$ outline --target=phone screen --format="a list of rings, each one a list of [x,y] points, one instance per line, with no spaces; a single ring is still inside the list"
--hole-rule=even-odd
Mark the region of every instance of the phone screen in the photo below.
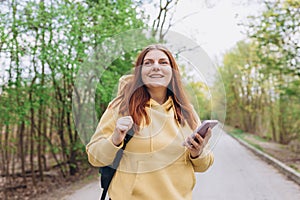
[[[217,125],[218,123],[218,121],[216,120],[204,120],[202,124],[196,129],[195,133],[201,134],[200,135],[204,138],[206,133],[208,129],[208,128],[212,128],[211,129]]]

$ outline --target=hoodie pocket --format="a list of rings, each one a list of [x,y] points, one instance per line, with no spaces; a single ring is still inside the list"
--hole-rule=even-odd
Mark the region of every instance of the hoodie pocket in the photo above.
[[[136,174],[136,177],[132,189],[132,196],[137,197],[140,199],[162,199],[160,198],[169,199],[183,199],[191,195],[193,189],[195,185],[196,181],[193,168],[191,164],[185,164],[184,162],[180,163],[177,162],[159,170],[145,173],[140,173]],[[139,164],[139,168],[143,167],[147,163],[141,162]]]
[[[132,173],[117,171],[115,175],[112,180],[111,184],[109,188],[109,194],[112,199],[129,199],[130,195],[130,191],[131,192],[136,179],[136,174],[134,173]]]

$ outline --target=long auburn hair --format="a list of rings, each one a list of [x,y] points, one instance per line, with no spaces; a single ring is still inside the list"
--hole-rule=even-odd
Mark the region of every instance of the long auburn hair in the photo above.
[[[185,125],[185,120],[193,131],[197,126],[197,121],[192,107],[184,91],[181,80],[178,66],[173,56],[169,50],[165,46],[158,44],[150,45],[143,49],[138,56],[134,68],[134,75],[131,81],[125,85],[122,91],[120,91],[120,94],[111,105],[114,107],[119,106],[119,114],[124,115],[128,115],[132,116],[135,125],[133,129],[138,130],[144,118],[147,126],[150,122],[149,116],[147,115],[146,108],[147,104],[150,99],[150,95],[147,89],[142,80],[141,74],[141,70],[143,66],[144,58],[149,51],[154,50],[159,50],[163,52],[168,56],[172,70],[172,77],[167,89],[167,96],[172,98],[175,108],[174,118],[182,125]]]

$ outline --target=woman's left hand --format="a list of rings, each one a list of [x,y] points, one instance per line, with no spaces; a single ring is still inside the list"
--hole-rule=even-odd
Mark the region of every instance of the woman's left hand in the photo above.
[[[195,139],[192,138],[191,136],[187,137],[184,143],[184,147],[185,146],[189,149],[191,157],[194,158],[196,158],[200,156],[203,151],[203,150],[211,136],[211,128],[209,128],[206,133],[204,138],[202,138],[199,134],[195,134]],[[196,138],[197,141],[195,141]]]

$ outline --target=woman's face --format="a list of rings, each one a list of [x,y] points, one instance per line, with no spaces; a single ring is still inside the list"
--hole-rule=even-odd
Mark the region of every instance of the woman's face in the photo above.
[[[150,51],[145,55],[142,67],[141,73],[143,82],[149,89],[162,87],[167,88],[171,80],[172,76],[172,68],[168,57],[163,51],[154,49]]]

